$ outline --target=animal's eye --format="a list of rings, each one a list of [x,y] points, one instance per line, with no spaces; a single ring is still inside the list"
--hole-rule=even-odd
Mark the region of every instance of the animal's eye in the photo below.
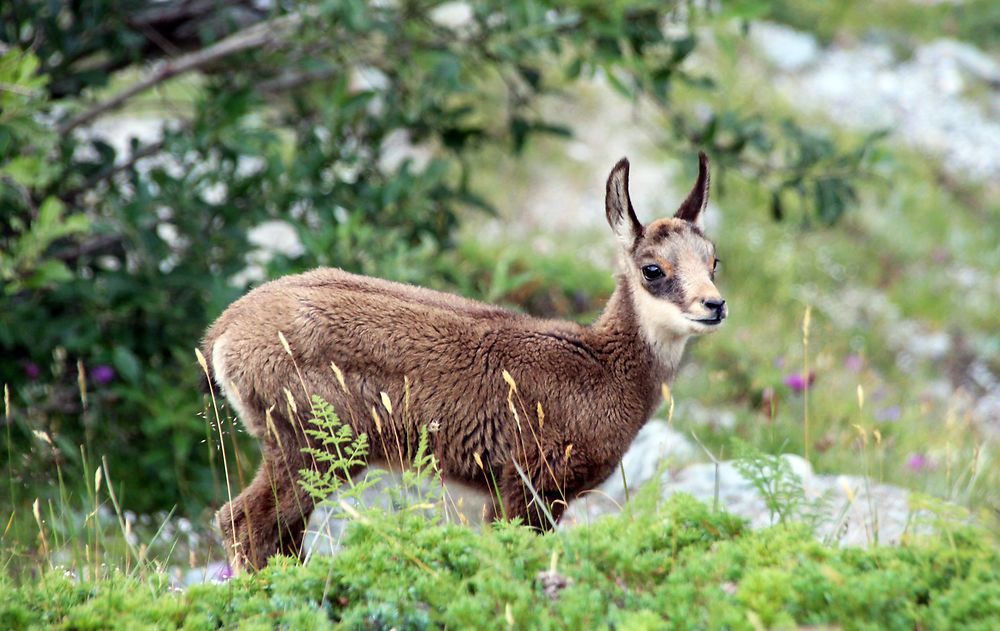
[[[715,273],[717,270],[721,259],[715,258],[713,262],[712,272]]]
[[[646,281],[652,281],[663,277],[664,273],[660,267],[656,265],[646,265],[641,270],[643,276]]]

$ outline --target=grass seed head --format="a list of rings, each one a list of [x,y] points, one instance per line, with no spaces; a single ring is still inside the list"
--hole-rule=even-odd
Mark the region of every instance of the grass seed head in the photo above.
[[[513,402],[512,397],[508,396],[508,402],[509,408],[513,415],[518,429],[520,432],[521,428],[520,420],[515,406]]]
[[[346,383],[342,372],[339,368],[335,363],[331,362],[331,367],[341,387],[346,394],[347,392]]]
[[[513,391],[517,393],[517,387],[516,383],[513,378],[505,368],[502,372],[503,378]]]
[[[286,338],[283,333],[279,330],[278,335],[279,339],[283,347],[287,354],[291,357],[293,356],[290,346]]]
[[[88,406],[86,383],[86,378],[84,365],[82,359],[77,359],[78,383],[82,405],[85,410]]]
[[[839,476],[839,481],[846,494],[848,498],[849,503],[852,504],[855,502],[855,495],[853,490],[845,477]]]
[[[868,445],[868,432],[859,424],[852,424],[857,430],[862,440],[863,445]]]
[[[808,345],[809,333],[810,326],[811,320],[811,305],[807,305],[804,313],[802,331],[803,329],[803,336],[804,344]]]
[[[271,405],[265,412],[266,427],[269,433],[273,435],[278,445],[279,449],[283,450],[283,447],[281,439],[273,420],[273,412],[275,405]]]
[[[200,349],[195,348],[195,353],[197,361],[207,376],[208,376],[209,372],[206,359]]]
[[[52,440],[48,433],[42,430],[33,429],[32,431],[35,437],[45,442],[51,446],[54,447],[53,441]]]

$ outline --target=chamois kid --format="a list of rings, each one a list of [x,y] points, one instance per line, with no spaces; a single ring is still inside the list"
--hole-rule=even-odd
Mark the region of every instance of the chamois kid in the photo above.
[[[232,304],[207,331],[202,347],[209,374],[263,449],[263,461],[253,481],[216,515],[234,567],[259,570],[274,553],[298,554],[314,501],[298,482],[300,469],[319,466],[301,448],[317,444],[306,432],[312,395],[320,395],[356,433],[369,435],[369,463],[388,464],[412,456],[421,428],[433,424],[442,474],[494,494],[494,518],[516,518],[543,531],[553,524],[536,503],[536,493],[556,521],[577,493],[596,486],[611,474],[636,435],[661,403],[662,385],[672,383],[688,337],[716,330],[727,316],[726,305],[715,286],[716,248],[701,231],[709,193],[708,158],[701,152],[697,182],[674,216],[643,225],[636,217],[628,192],[629,162],[624,158],[613,168],[606,185],[606,216],[618,240],[618,284],[602,315],[591,326],[535,318],[449,294],[332,269],[319,269],[265,283]]]

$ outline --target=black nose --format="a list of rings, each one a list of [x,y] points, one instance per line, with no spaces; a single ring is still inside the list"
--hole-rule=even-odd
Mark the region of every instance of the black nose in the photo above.
[[[725,300],[720,298],[718,299],[706,299],[701,302],[708,309],[714,313],[717,318],[723,317],[725,310]]]

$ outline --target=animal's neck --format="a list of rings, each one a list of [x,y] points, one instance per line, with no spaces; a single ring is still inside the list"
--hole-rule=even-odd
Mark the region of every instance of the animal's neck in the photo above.
[[[635,394],[641,398],[647,409],[647,414],[651,414],[661,402],[662,384],[672,384],[687,340],[686,336],[670,340],[649,340],[641,328],[628,286],[620,281],[598,320],[589,328],[595,346],[599,346],[612,368],[625,374],[627,382],[635,388]]]

